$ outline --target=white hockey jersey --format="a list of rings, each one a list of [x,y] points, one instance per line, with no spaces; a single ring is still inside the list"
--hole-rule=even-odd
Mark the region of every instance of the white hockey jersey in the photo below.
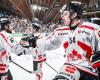
[[[8,33],[4,31],[3,31],[1,32],[0,33],[0,73],[4,73],[8,71],[9,63],[9,57],[10,53],[14,52],[14,46],[18,44],[11,35],[11,34]]]
[[[36,47],[35,49],[34,47],[33,54],[33,61],[37,61],[42,62],[46,61],[46,55],[45,51],[40,50]]]
[[[75,66],[80,69],[96,76],[97,76],[97,74],[95,70],[92,66],[90,60],[91,55],[93,55],[96,51],[100,51],[100,26],[97,25],[92,23],[86,22],[84,22],[73,31],[71,30],[70,29],[68,26],[63,26],[65,27],[58,28],[55,30],[54,31],[52,34],[45,39],[46,38],[42,39],[44,38],[40,39],[38,39],[36,43],[37,43],[37,47],[44,50],[52,50],[58,48],[62,43],[64,48],[65,49],[66,57],[66,62],[64,63],[70,64],[74,66]]]
[[[37,61],[42,62],[46,61],[46,54],[44,50],[36,47],[35,49],[34,47],[33,54],[33,61]],[[41,33],[38,32],[33,35],[40,37],[38,38],[46,37]]]

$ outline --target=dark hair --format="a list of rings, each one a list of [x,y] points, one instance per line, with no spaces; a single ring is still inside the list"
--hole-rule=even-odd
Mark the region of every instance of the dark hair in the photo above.
[[[77,17],[77,18],[81,18],[82,16],[83,11],[83,7],[81,3],[77,1],[71,1],[69,2],[63,6],[65,8],[62,8],[64,12],[66,10],[70,11],[70,13],[76,12],[78,14]]]

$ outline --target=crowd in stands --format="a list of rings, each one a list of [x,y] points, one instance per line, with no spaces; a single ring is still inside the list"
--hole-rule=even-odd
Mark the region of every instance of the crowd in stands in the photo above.
[[[12,23],[11,26],[15,27],[13,28],[15,32],[21,32],[21,33],[25,32],[25,31],[27,27],[31,27],[32,25],[32,23],[28,20],[23,17],[13,13],[9,12],[11,11],[4,10],[6,11],[0,10],[0,17],[5,16],[9,16],[11,20]],[[46,32],[47,33],[52,31],[56,28],[58,27],[58,22],[57,24],[51,23],[47,23],[49,24],[42,24],[41,28],[41,32]]]

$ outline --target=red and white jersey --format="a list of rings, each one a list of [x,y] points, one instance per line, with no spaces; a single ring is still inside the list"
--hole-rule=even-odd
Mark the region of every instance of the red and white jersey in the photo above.
[[[36,47],[37,48],[30,47],[28,48],[24,48],[24,54],[31,54],[33,58],[33,61],[38,61],[42,62],[46,60],[46,55],[44,50]],[[38,32],[33,34],[35,35],[33,36],[38,36],[40,38],[44,37],[42,36],[44,35]],[[16,52],[19,53],[21,52],[20,48],[18,51],[18,48]],[[23,49],[22,50],[23,52]]]
[[[92,23],[87,22],[83,22],[82,24],[77,27],[74,31],[69,28],[68,26],[64,26],[60,28],[57,28],[56,31],[55,29],[53,33],[46,38],[38,39],[36,43],[37,43],[37,47],[44,50],[52,50],[58,48],[62,43],[65,50],[66,56],[66,63],[71,64],[82,70],[86,71],[94,75],[98,75],[93,72],[94,71],[95,71],[95,69],[93,69],[90,61],[91,54],[92,56],[96,51],[100,51],[100,26],[97,25]],[[92,68],[93,70],[93,71],[91,71],[87,68]]]
[[[42,62],[46,61],[46,55],[45,51],[41,50],[38,50],[40,49],[36,47],[35,49],[34,47],[33,54],[33,61],[38,61]]]
[[[38,61],[42,62],[46,61],[46,54],[44,50],[36,47],[36,48],[33,49],[33,61]],[[44,35],[40,33],[35,33],[34,35],[39,37],[40,38],[44,37],[46,36],[42,36]]]
[[[8,33],[4,31],[3,31],[1,32],[0,33],[0,73],[4,73],[8,71],[9,61],[9,54],[12,53],[13,49],[13,48],[17,43],[11,35],[11,34]]]

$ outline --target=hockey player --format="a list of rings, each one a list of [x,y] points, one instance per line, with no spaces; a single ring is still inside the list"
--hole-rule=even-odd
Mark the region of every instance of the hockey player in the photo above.
[[[25,54],[28,54],[31,53],[33,57],[33,71],[36,74],[36,80],[42,80],[42,77],[43,77],[43,73],[42,73],[42,66],[44,61],[46,61],[46,54],[45,54],[45,51],[41,50],[39,48],[35,47],[36,45],[33,45],[33,43],[30,43],[35,41],[31,41],[33,36],[34,37],[34,36],[38,36],[38,38],[41,38],[42,37],[42,35],[39,30],[40,30],[40,26],[41,26],[40,22],[38,20],[36,20],[32,23],[32,30],[31,30],[33,33],[31,33],[31,36],[29,38],[26,37],[25,40],[28,40],[30,45],[30,46],[29,45],[27,49],[25,49]],[[22,41],[24,41],[24,39],[22,38]],[[24,46],[24,47],[27,47],[27,46]],[[29,34],[29,33],[28,34]],[[36,37],[37,38],[37,37]],[[27,39],[26,39],[27,38]]]
[[[9,69],[9,57],[11,53],[16,52],[14,51],[15,47],[16,45],[16,47],[21,46],[21,45],[17,43],[11,35],[13,28],[14,27],[10,26],[11,20],[10,22],[9,18],[5,18],[4,17],[0,18],[0,80],[13,80],[10,78],[12,77],[10,72],[8,69]],[[10,75],[11,77],[9,77]]]
[[[47,61],[46,60],[46,56],[45,51],[41,50],[40,49],[36,47],[35,49],[34,47],[33,58],[33,70],[36,74],[36,80],[42,80],[43,76],[42,69],[43,62]],[[34,22],[33,24],[32,22],[33,32],[34,36],[38,36],[39,39],[40,37],[41,39],[42,35],[39,30],[40,30],[40,24],[36,22]]]
[[[100,54],[99,56],[100,53],[93,55],[92,58],[93,63],[92,63],[94,66],[99,65],[98,70],[99,80],[100,80],[100,63],[99,58],[100,60]],[[90,18],[89,21],[90,22],[94,23],[98,25],[99,25],[100,28],[100,18],[96,17],[94,18]]]
[[[53,80],[86,80],[98,80],[98,74],[96,70],[96,69],[98,66],[97,64],[94,68],[94,65],[92,65],[93,59],[93,57],[91,61],[90,59],[92,55],[100,53],[100,30],[98,25],[92,23],[86,22],[83,20],[82,19],[83,8],[81,3],[77,1],[71,1],[64,5],[62,9],[61,10],[61,16],[63,21],[65,25],[66,26],[61,27],[54,30],[51,35],[46,38],[38,39],[37,38],[36,43],[36,45],[34,40],[34,43],[38,49],[43,50],[52,50],[58,48],[62,43],[65,50],[66,56],[66,61],[64,65],[61,68],[59,72],[55,78]]]
[[[0,80],[8,80],[7,77],[8,74],[11,74],[10,71],[8,70],[8,66],[9,66],[9,53],[11,53],[11,48],[12,46],[9,43],[10,40],[8,41],[8,38],[10,38],[9,33],[11,33],[12,28],[9,25],[10,24],[10,20],[6,18],[2,18],[0,19],[0,24],[2,24],[0,25],[1,26],[1,29],[0,29]],[[7,73],[9,73],[7,74]],[[11,76],[12,77],[12,76]],[[12,79],[11,79],[12,80]]]

